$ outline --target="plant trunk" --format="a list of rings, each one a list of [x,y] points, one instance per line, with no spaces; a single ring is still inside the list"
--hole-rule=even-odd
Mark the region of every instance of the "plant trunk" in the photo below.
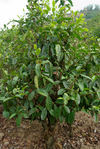
[[[69,137],[72,137],[73,136],[73,132],[72,125],[68,124],[69,132]]]
[[[54,135],[56,125],[55,124],[52,128],[50,124],[49,126],[46,120],[45,122],[42,123],[42,125],[44,129],[44,138],[46,145],[46,149],[55,149],[54,144],[55,146],[55,142]]]

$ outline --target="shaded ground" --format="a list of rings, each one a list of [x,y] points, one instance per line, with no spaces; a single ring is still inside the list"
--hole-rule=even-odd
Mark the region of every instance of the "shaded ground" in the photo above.
[[[76,114],[76,118],[75,122],[72,127],[73,129],[73,136],[71,137],[69,137],[69,130],[67,124],[58,124],[56,128],[54,138],[55,136],[56,145],[55,149],[100,149],[100,117],[98,123],[94,123],[93,119],[88,115],[84,113],[80,112]],[[9,120],[9,121],[3,118],[1,112],[0,113],[0,149],[46,149],[44,137],[44,134],[42,126],[38,121],[35,121],[31,123],[27,120],[24,120],[19,128],[16,126],[16,122],[13,120]]]

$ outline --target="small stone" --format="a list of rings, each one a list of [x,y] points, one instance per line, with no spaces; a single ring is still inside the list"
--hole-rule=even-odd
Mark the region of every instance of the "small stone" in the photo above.
[[[0,140],[2,140],[4,136],[4,133],[0,133]]]
[[[4,142],[4,146],[8,146],[9,144],[8,140],[7,142]]]
[[[98,130],[94,129],[94,133],[98,132],[96,131]]]
[[[2,149],[2,143],[0,146],[0,149]]]
[[[63,143],[65,144],[62,146],[66,147],[67,145],[67,143]]]

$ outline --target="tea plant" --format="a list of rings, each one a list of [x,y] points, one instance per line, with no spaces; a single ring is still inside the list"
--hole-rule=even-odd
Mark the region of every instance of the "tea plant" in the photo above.
[[[31,120],[37,119],[49,126],[54,125],[58,121],[62,122],[66,122],[70,125],[74,122],[75,112],[83,110],[89,112],[97,118],[97,115],[100,110],[100,62],[99,41],[95,41],[94,37],[89,38],[87,29],[84,26],[84,20],[81,14],[78,18],[76,12],[71,11],[70,6],[72,5],[71,0],[69,0],[69,3],[65,3],[65,1],[61,1],[61,3],[57,4],[58,1],[53,0],[51,7],[49,0],[40,1],[30,0],[27,6],[28,11],[25,16],[24,16],[18,20],[14,20],[14,22],[17,22],[17,26],[13,25],[11,29],[6,28],[0,32],[0,65],[1,69],[0,76],[0,101],[3,105],[4,109],[3,113],[4,117],[11,119],[15,117],[16,119],[17,125],[20,125],[22,118],[28,118]]]

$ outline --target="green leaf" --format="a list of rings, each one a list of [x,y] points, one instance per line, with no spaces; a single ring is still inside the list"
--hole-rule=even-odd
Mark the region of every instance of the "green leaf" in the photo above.
[[[9,118],[11,119],[16,116],[16,113],[13,113]]]
[[[80,71],[82,67],[83,66],[77,66],[76,69],[78,71]]]
[[[33,109],[29,110],[29,116],[36,112],[37,108],[31,108]]]
[[[43,75],[43,79],[44,78],[50,82],[50,83],[54,84],[54,83],[53,79],[52,79],[48,77]]]
[[[63,97],[65,106],[67,104],[69,99],[70,99],[69,95],[66,93],[64,93]]]
[[[7,97],[9,98],[4,98],[3,102],[6,102],[14,98],[12,97]]]
[[[95,100],[92,102],[92,106],[93,105],[99,106],[100,104],[100,100]]]
[[[88,79],[92,81],[92,79],[90,77],[83,74],[81,74],[81,76]]]
[[[45,107],[42,111],[41,116],[41,120],[45,120],[47,115],[47,109]]]
[[[21,115],[20,113],[16,119],[16,125],[19,126],[20,126],[22,120],[23,114],[21,112]]]
[[[38,57],[41,51],[41,49],[39,48],[37,49],[36,50],[36,54]]]
[[[73,5],[72,0],[68,0],[68,1],[71,5],[72,7]]]
[[[52,0],[52,12],[54,13],[56,9],[55,8],[55,0]]]
[[[8,111],[3,111],[3,117],[8,118],[9,118],[9,114],[10,115]]]
[[[20,94],[16,94],[15,97],[22,99],[23,99],[23,96]]]
[[[41,75],[40,64],[36,64],[35,69],[36,74],[39,78]]]
[[[60,97],[56,100],[56,104],[64,104],[64,101],[62,97]]]
[[[76,102],[79,106],[80,102],[80,96],[77,92],[76,98]]]
[[[47,84],[45,88],[47,92],[50,92],[52,90],[53,84],[49,83],[50,84]]]
[[[53,106],[52,100],[50,96],[49,95],[46,99],[46,107],[49,112],[52,108],[52,104]]]
[[[50,115],[54,117],[55,115],[55,113],[53,109],[52,109],[48,112],[50,112]]]
[[[35,43],[34,45],[34,49],[36,50],[37,49],[37,45]]]
[[[28,96],[28,100],[30,101],[34,98],[35,94],[35,91],[32,91]]]
[[[18,81],[18,77],[17,76],[13,78],[12,84],[15,85],[16,85],[16,84]]]
[[[55,50],[56,48],[56,54],[58,62],[60,62],[61,61],[63,57],[63,52],[62,54],[61,48],[59,44],[57,44]]]
[[[38,89],[39,88],[38,77],[39,76],[35,76],[34,79],[35,87]]]
[[[0,97],[0,101],[5,101],[6,98],[4,97]]]
[[[50,125],[54,125],[56,121],[54,117],[55,116],[50,115],[49,118]]]
[[[64,105],[64,108],[67,113],[70,113],[70,111],[69,107]]]
[[[75,116],[75,112],[73,111],[68,114],[66,119],[68,124],[72,124],[74,122]]]
[[[100,100],[100,90],[98,91],[97,92],[98,97]]]
[[[65,89],[59,89],[57,94],[59,95],[63,95],[65,91]]]
[[[55,0],[52,0],[52,6],[55,7]]]
[[[42,61],[42,64],[45,65],[45,71],[49,73],[50,76],[52,76],[53,71],[53,67],[52,63],[48,60]]]
[[[68,85],[67,81],[63,81],[63,86],[64,84],[65,89],[68,89]]]
[[[37,93],[43,96],[48,97],[48,92],[44,89],[37,89]]]
[[[78,85],[81,91],[84,91],[84,83],[83,82],[79,82]]]
[[[54,114],[56,119],[58,119],[59,118],[61,114],[61,109],[62,111],[61,107],[56,107],[58,106],[54,105]]]

